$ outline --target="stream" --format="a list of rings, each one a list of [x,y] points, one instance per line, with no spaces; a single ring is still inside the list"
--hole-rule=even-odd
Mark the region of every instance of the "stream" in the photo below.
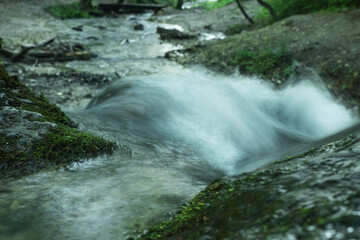
[[[96,95],[88,104],[78,108],[64,108],[72,119],[79,123],[81,129],[115,141],[122,147],[111,156],[103,156],[76,164],[60,170],[45,171],[16,180],[2,180],[0,190],[0,239],[124,239],[128,236],[139,234],[156,222],[169,218],[185,203],[217,178],[254,170],[276,160],[305,151],[315,142],[357,123],[349,110],[337,103],[319,82],[309,79],[276,90],[259,79],[240,75],[224,76],[212,73],[200,67],[185,69],[177,64],[158,57],[163,56],[165,52],[180,47],[161,42],[155,33],[157,24],[145,21],[150,15],[125,15],[115,19],[108,18],[80,20],[68,20],[52,25],[52,30],[81,41],[100,57],[88,61],[77,61],[51,66],[38,66],[37,71],[62,69],[67,68],[99,74],[112,74],[116,71],[121,77]],[[84,31],[68,34],[69,26],[84,25]],[[108,42],[99,44],[92,38],[85,40],[83,34],[95,36]],[[145,31],[141,32],[132,30],[135,22],[144,24]],[[99,25],[108,27],[102,34],[98,35]]]

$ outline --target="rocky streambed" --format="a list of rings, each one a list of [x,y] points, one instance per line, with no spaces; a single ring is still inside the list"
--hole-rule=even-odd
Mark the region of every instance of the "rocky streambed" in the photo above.
[[[337,85],[335,92],[344,97],[354,95],[339,83],[321,83],[319,76],[306,67],[285,85],[282,79],[271,78],[280,89],[260,79],[239,74],[231,76],[213,73],[201,67],[187,69],[162,57],[175,58],[182,63],[201,63],[213,69],[230,72],[236,67],[227,62],[241,42],[249,43],[246,38],[260,35],[246,51],[256,51],[260,45],[274,37],[269,34],[288,27],[299,27],[301,35],[298,18],[318,18],[327,21],[326,15],[298,16],[257,31],[246,33],[216,42],[199,42],[193,38],[170,43],[160,40],[156,27],[172,27],[163,22],[176,23],[181,15],[157,17],[164,23],[148,22],[150,15],[126,15],[92,19],[55,20],[44,11],[45,1],[31,7],[21,18],[14,15],[17,8],[28,6],[28,2],[10,1],[3,6],[0,34],[5,40],[5,46],[14,49],[25,43],[36,43],[56,36],[56,42],[79,43],[94,56],[88,60],[41,62],[3,62],[10,73],[19,75],[20,80],[37,92],[41,92],[53,103],[57,103],[82,129],[115,142],[118,149],[110,147],[114,155],[97,157],[85,162],[66,164],[62,168],[46,170],[18,179],[1,179],[0,224],[0,239],[125,239],[129,237],[144,239],[297,239],[301,238],[348,239],[359,238],[359,203],[357,186],[359,141],[356,111],[350,111],[337,102],[328,90]],[[2,104],[15,96],[19,101],[17,106],[1,106],[2,116],[8,116],[7,128],[11,129],[11,111],[21,111],[21,118],[15,118],[16,122],[32,124],[31,129],[34,136],[50,125],[58,125],[64,141],[73,146],[85,146],[91,150],[103,148],[92,143],[93,136],[84,142],[79,139],[75,124],[54,106],[47,103],[43,106],[57,113],[48,115],[26,107],[39,100],[47,102],[44,97],[31,93],[32,99],[19,98],[25,87],[12,78],[21,89],[13,89],[1,96]],[[204,34],[198,34],[204,23],[199,20],[191,30],[183,18],[182,27],[198,40],[210,35],[217,36],[223,25],[206,26]],[[355,45],[343,43],[342,48],[353,46],[356,55],[357,28],[343,34],[352,36]],[[349,66],[353,77],[357,63],[346,55],[343,68]],[[291,57],[317,69],[307,61],[296,57],[296,43],[290,47]],[[54,154],[53,158],[61,161],[64,156],[71,156],[71,146],[67,146],[60,156]],[[335,22],[348,23],[347,17],[341,15]],[[24,147],[28,143],[17,142],[17,137],[14,141],[16,147]],[[357,20],[357,10],[347,14]],[[18,127],[18,137],[28,131]],[[6,86],[9,76],[1,75]],[[311,39],[318,41],[323,37],[317,35]],[[318,47],[325,54],[325,44]],[[330,53],[324,56],[333,62]],[[64,118],[54,120],[58,113]],[[72,127],[65,130],[63,124]],[[1,146],[9,145],[9,140]]]

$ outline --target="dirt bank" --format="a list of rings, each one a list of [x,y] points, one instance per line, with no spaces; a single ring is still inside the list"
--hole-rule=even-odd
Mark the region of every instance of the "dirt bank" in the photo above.
[[[286,56],[292,61],[297,61],[305,65],[314,69],[324,80],[329,90],[339,97],[345,99],[347,103],[352,106],[360,106],[360,62],[358,61],[360,54],[360,9],[355,10],[337,13],[329,13],[325,12],[293,16],[260,29],[251,31],[244,31],[240,34],[229,37],[223,40],[218,40],[207,43],[194,43],[183,51],[178,51],[179,54],[173,53],[167,55],[172,59],[186,65],[190,64],[202,64],[211,69],[225,73],[233,73],[236,68],[241,64],[245,65],[244,69],[250,64],[246,62],[233,61],[239,51],[253,52],[256,56],[268,49],[276,49],[283,45],[286,50]],[[194,19],[183,18],[181,25],[186,26],[191,25]],[[229,7],[218,11],[227,17],[233,9]],[[198,22],[196,26],[203,22],[199,17]],[[246,71],[239,71],[248,75],[250,73]],[[272,76],[276,81],[277,76]],[[261,75],[260,70],[257,75]],[[221,21],[221,17],[217,20]]]

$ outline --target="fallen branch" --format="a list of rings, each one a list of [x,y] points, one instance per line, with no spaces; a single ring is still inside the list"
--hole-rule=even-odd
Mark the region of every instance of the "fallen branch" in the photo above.
[[[52,38],[47,40],[40,43],[36,45],[21,45],[21,49],[17,52],[12,51],[7,49],[0,49],[0,54],[8,58],[17,59],[21,58],[29,51],[33,49],[47,46],[55,40],[55,37]]]
[[[59,53],[49,52],[37,52],[29,53],[30,56],[41,60],[41,59],[45,59],[48,62],[52,62],[80,60],[90,60],[92,56],[92,55],[90,52],[86,51],[78,51],[76,52]]]
[[[0,49],[0,54],[10,59],[15,60],[20,60],[24,61],[28,60],[32,61],[32,60],[36,59],[36,61],[46,61],[50,62],[61,61],[84,60],[88,60],[95,55],[86,50],[81,44],[77,43],[63,43],[58,38],[57,42],[49,47],[43,48],[53,42],[55,38],[51,38],[36,45],[22,45],[20,51],[14,51],[7,49]]]

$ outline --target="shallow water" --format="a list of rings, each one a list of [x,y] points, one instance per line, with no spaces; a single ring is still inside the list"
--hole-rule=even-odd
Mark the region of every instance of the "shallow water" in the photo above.
[[[80,123],[81,128],[116,141],[124,147],[111,156],[104,156],[74,165],[66,169],[41,172],[18,180],[0,181],[0,239],[123,239],[130,234],[137,234],[157,221],[167,218],[213,180],[225,175],[231,175],[253,170],[283,156],[304,151],[311,143],[350,126],[356,122],[349,111],[334,101],[328,93],[317,83],[308,80],[296,85],[291,85],[281,90],[275,90],[257,79],[240,76],[228,77],[215,75],[202,69],[186,69],[156,57],[175,47],[160,42],[155,32],[156,24],[145,22],[146,16],[123,16],[117,19],[73,20],[48,24],[66,37],[70,28],[80,24],[84,24],[84,31],[67,37],[81,41],[102,57],[87,62],[75,61],[64,65],[75,70],[104,74],[117,72],[122,78],[94,98],[86,109],[73,110],[69,113],[72,118]],[[140,33],[132,30],[132,25],[137,22],[144,23],[145,32]],[[101,25],[106,25],[107,30],[99,35]],[[98,40],[86,38],[96,34]],[[135,22],[122,25],[122,21]],[[109,45],[104,46],[105,39]]]
[[[165,69],[169,66],[177,65],[162,58],[167,51],[183,48],[181,46],[177,46],[161,41],[156,33],[156,28],[160,24],[146,21],[152,14],[139,14],[137,15],[120,15],[115,18],[104,18],[76,19],[57,22],[49,22],[48,27],[58,35],[56,36],[61,36],[61,41],[79,42],[86,47],[91,49],[91,52],[99,56],[91,59],[90,61],[72,61],[64,64],[60,63],[61,67],[75,70],[80,72],[84,72],[108,75],[116,74],[122,77],[136,74],[145,75],[159,72]],[[84,26],[81,32],[72,30],[72,28],[80,25]],[[143,30],[139,31],[133,29],[138,24],[143,24]],[[166,26],[169,27],[176,27],[176,25]]]
[[[0,224],[0,228],[7,239],[123,239],[135,230],[141,231],[147,227],[150,222],[164,218],[168,212],[174,213],[182,203],[188,200],[213,180],[219,177],[249,171],[284,156],[290,152],[302,152],[307,144],[332,134],[355,123],[349,111],[334,101],[328,93],[318,86],[308,81],[279,90],[275,90],[257,80],[239,76],[235,77],[216,76],[201,70],[175,70],[162,74],[124,78],[116,82],[91,101],[87,109],[74,111],[69,114],[81,124],[82,128],[117,141],[124,147],[112,156],[103,156],[62,170],[39,173],[16,181],[3,182],[1,189],[0,211],[2,216]]]

